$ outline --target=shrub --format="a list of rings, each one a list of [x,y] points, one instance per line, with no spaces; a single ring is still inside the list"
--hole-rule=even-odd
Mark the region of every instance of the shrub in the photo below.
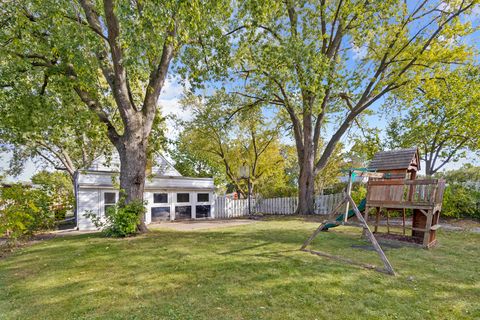
[[[469,217],[480,218],[480,209],[478,206],[480,203],[480,192],[477,191],[459,184],[449,184],[446,189],[444,194],[443,203],[442,214],[443,216],[459,218],[462,217]]]
[[[64,172],[55,172],[41,171],[32,177],[32,181],[36,186],[50,197],[50,204],[51,202],[50,211],[54,214],[56,221],[64,220],[67,212],[71,211],[72,213],[75,201],[72,182],[68,175]]]
[[[27,238],[35,233],[35,232],[50,229],[54,227],[54,215],[49,211],[50,203],[50,199],[48,195],[41,190],[29,188],[21,184],[13,184],[6,187],[2,187],[0,193],[0,235],[5,234],[10,242],[14,242],[21,238]]]
[[[362,200],[366,197],[367,191],[366,187],[364,185],[360,184],[353,186],[351,195],[353,200],[354,200],[357,205],[358,206]]]
[[[143,201],[134,201],[124,205],[120,202],[116,205],[108,208],[105,218],[100,217],[94,213],[90,212],[85,215],[92,221],[97,228],[101,228],[105,235],[113,237],[124,237],[134,235],[137,231],[137,227],[140,217],[145,211],[145,207]]]

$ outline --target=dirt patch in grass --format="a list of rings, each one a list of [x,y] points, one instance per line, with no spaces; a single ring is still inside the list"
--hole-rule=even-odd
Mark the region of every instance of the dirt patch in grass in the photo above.
[[[159,229],[167,229],[179,231],[201,230],[210,229],[214,229],[230,227],[246,225],[256,223],[258,220],[248,219],[231,219],[227,220],[203,220],[205,221],[194,220],[178,221],[168,222],[152,223],[147,227],[152,230]]]

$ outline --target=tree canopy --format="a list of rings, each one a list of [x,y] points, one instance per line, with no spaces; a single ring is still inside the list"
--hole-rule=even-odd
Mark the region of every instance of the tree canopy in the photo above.
[[[185,108],[192,113],[192,120],[183,123],[181,133],[174,154],[174,159],[177,163],[176,167],[183,173],[192,173],[196,175],[209,174],[215,176],[217,185],[225,185],[244,196],[248,195],[247,186],[247,181],[239,176],[239,166],[248,166],[252,188],[252,192],[266,196],[283,195],[292,193],[293,186],[289,184],[288,174],[289,165],[288,160],[291,155],[288,147],[280,142],[281,132],[279,126],[265,115],[260,108],[242,109],[243,99],[234,95],[227,95],[223,90],[217,93],[204,99],[191,94],[187,95],[182,102]]]
[[[408,111],[394,119],[389,125],[387,132],[390,147],[406,147],[419,146],[422,159],[425,163],[426,175],[433,175],[450,162],[455,162],[464,157],[468,153],[478,153],[480,149],[480,69],[476,65],[451,69],[447,69],[442,72],[438,72],[436,78],[426,80],[411,90],[398,91],[395,97],[395,103],[403,108],[408,105]]]
[[[236,82],[235,93],[249,99],[246,107],[260,103],[279,107],[278,115],[288,120],[292,135],[295,141],[300,168],[299,185],[299,213],[313,212],[314,177],[325,167],[343,135],[367,109],[394,91],[406,86],[413,86],[433,76],[437,69],[452,63],[462,63],[470,59],[471,48],[458,40],[474,31],[469,22],[462,18],[470,13],[478,1],[382,1],[258,1],[252,0],[239,3],[234,15],[230,32],[232,52],[228,73],[232,79],[242,79]],[[327,135],[326,126],[332,130]],[[209,66],[201,64],[200,68]]]
[[[158,116],[157,102],[173,61],[183,55],[185,46],[200,46],[207,51],[208,43],[202,40],[215,38],[215,43],[222,42],[222,24],[230,14],[229,1],[164,1],[160,2],[142,1],[85,0],[73,1],[32,1],[27,2],[9,1],[2,3],[0,41],[2,87],[17,94],[29,89],[16,80],[23,73],[38,93],[50,90],[52,83],[58,82],[62,88],[76,95],[87,109],[105,126],[108,138],[118,151],[121,164],[120,187],[126,203],[143,199],[143,195],[152,129]],[[146,231],[142,217],[139,224],[139,230]],[[183,63],[198,63],[186,59]],[[178,64],[178,70],[182,72],[182,65]]]

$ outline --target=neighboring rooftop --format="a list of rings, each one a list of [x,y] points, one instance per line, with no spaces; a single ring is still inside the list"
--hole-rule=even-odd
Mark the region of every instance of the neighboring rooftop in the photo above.
[[[414,148],[393,150],[387,151],[382,151],[377,153],[372,160],[369,165],[369,169],[380,171],[389,170],[404,170],[415,169],[416,171],[420,170],[420,164],[419,157],[418,148]]]

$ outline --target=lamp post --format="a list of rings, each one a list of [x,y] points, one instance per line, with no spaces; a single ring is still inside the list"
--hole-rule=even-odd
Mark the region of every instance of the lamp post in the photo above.
[[[240,178],[247,179],[248,197],[248,215],[251,216],[251,194],[250,175],[249,166],[248,166],[244,163],[243,165],[239,167],[239,174]]]

